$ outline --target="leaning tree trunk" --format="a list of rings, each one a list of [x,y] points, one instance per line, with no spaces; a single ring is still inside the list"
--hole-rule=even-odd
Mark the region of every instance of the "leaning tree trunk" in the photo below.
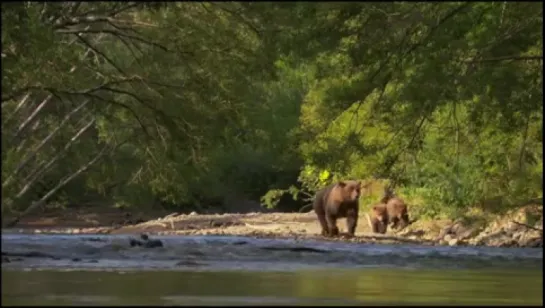
[[[76,108],[69,112],[54,130],[35,147],[26,157],[21,160],[23,160],[16,168],[7,178],[2,184],[3,188],[7,186],[11,181],[11,179],[17,175],[22,169],[24,167],[29,163],[31,159],[35,157],[35,156],[43,146],[47,144],[58,131],[67,123],[69,119],[89,103],[90,100],[87,100]],[[93,121],[86,126],[81,132],[89,128]],[[78,137],[78,135],[75,136]]]
[[[35,202],[26,209],[21,213],[17,215],[14,219],[6,223],[4,227],[12,227],[16,225],[20,220],[22,218],[30,213],[36,209],[44,205],[47,201],[53,195],[76,177],[87,170],[101,158],[105,153],[109,145],[105,145],[102,149],[95,157],[69,176],[61,180],[58,184],[39,200]]]
[[[32,176],[33,178],[23,187],[12,201],[7,201],[7,206],[9,206],[16,200],[23,196],[34,183],[40,178],[42,174],[46,172],[58,159],[64,155],[64,154],[71,146],[86,130],[90,128],[93,123],[95,123],[95,118],[86,124],[83,128],[79,130],[73,138],[66,144],[64,148],[53,157],[43,168],[35,170]],[[4,183],[2,187],[5,187]]]

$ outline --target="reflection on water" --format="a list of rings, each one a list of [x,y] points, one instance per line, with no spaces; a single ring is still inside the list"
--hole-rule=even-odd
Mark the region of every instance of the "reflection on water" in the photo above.
[[[543,249],[468,247],[441,247],[410,245],[382,245],[289,240],[257,239],[241,237],[220,237],[156,236],[164,242],[164,247],[150,249],[129,246],[129,236],[37,235],[6,234],[2,233],[2,253],[6,260],[2,265],[2,305],[266,305],[423,305],[542,305],[542,269]]]
[[[200,305],[374,305],[379,304],[402,305],[435,305],[542,305],[542,289],[543,279],[541,270],[494,270],[442,269],[438,270],[376,269],[345,270],[339,269],[282,272],[262,271],[130,271],[126,272],[110,271],[64,271],[42,270],[23,271],[2,269],[2,305]]]

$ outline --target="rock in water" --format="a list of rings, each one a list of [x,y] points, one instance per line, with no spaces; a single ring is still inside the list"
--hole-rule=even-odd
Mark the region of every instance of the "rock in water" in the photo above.
[[[159,240],[150,240],[145,242],[144,247],[149,248],[163,247],[163,243]]]
[[[138,246],[142,246],[143,243],[141,241],[134,239],[130,239],[130,245],[131,247]]]
[[[155,240],[149,239],[149,236],[145,234],[141,234],[140,237],[143,240],[134,239],[130,239],[130,245],[131,247],[138,246],[143,246],[146,248],[150,248],[163,247],[163,244],[161,240]]]

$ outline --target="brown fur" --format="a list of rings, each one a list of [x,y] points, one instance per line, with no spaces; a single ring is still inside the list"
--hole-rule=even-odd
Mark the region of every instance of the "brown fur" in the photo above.
[[[409,224],[409,219],[407,207],[404,200],[394,195],[393,191],[391,187],[386,187],[383,197],[380,202],[386,204],[386,208],[388,213],[389,222],[391,222],[393,229],[399,228],[403,228]]]
[[[404,201],[400,198],[394,197],[386,202],[386,207],[388,212],[389,220],[392,224],[392,229],[403,228],[410,224],[408,213],[407,206]]]
[[[395,196],[391,187],[386,187],[383,196],[378,204],[375,204],[371,209],[369,219],[369,223],[373,233],[386,233],[388,225],[391,223],[391,228],[395,229],[399,227],[403,228],[410,223],[406,203],[400,198]]]
[[[346,217],[346,222],[349,234],[353,237],[357,225],[358,217],[359,199],[361,191],[361,183],[357,181],[340,181],[324,188],[316,193],[313,205],[314,210],[317,215],[322,230],[321,234],[325,236],[337,236],[339,232],[336,222],[338,218]]]
[[[374,205],[371,209],[370,218],[369,222],[373,233],[379,233],[383,234],[386,233],[387,227],[389,219],[387,208],[385,203],[379,203]]]

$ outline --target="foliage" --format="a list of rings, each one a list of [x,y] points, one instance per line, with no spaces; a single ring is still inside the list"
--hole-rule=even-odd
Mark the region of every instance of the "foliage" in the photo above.
[[[340,179],[388,179],[422,216],[459,215],[472,205],[487,206],[489,200],[500,200],[492,210],[501,210],[542,195],[542,4],[529,2],[369,3],[304,3],[196,2],[147,4],[135,2],[113,3],[46,3],[24,2],[2,4],[2,210],[21,212],[37,201],[82,204],[93,200],[135,206],[169,206],[184,209],[229,205],[230,200],[253,199],[270,208],[282,208],[288,194],[297,201],[287,207],[297,211],[317,190]],[[379,196],[374,193],[361,202],[366,206]]]

